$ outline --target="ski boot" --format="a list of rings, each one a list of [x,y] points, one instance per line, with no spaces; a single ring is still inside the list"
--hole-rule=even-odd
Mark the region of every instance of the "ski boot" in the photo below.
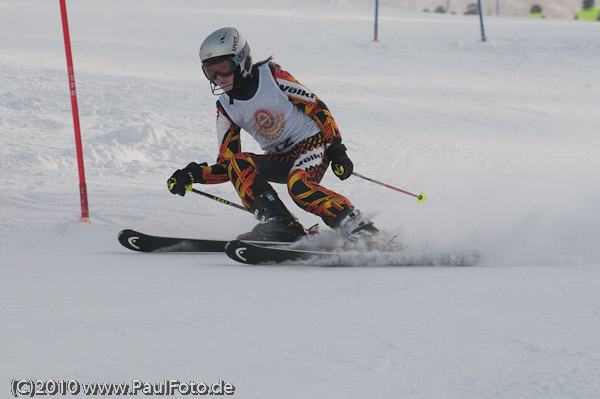
[[[372,221],[368,221],[364,219],[358,210],[348,208],[338,217],[338,221],[334,227],[337,228],[345,239],[345,244],[341,247],[345,250],[372,251],[377,251],[384,252],[397,249],[394,241],[387,238],[375,227]]]
[[[260,222],[253,228],[251,232],[238,236],[238,239],[244,240],[286,242],[293,242],[308,234],[304,228],[285,206],[274,191],[268,191],[256,197],[249,208]]]

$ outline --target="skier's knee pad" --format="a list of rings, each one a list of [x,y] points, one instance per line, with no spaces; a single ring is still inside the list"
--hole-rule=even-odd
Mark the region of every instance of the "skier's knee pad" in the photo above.
[[[300,207],[304,208],[303,204],[307,200],[300,198],[305,194],[311,190],[307,183],[306,178],[307,175],[305,171],[301,170],[294,170],[288,178],[287,183],[288,192],[290,196]]]
[[[237,153],[230,161],[228,169],[228,174],[231,181],[243,202],[246,207],[249,207],[253,200],[258,196],[269,191],[273,191],[273,187],[269,184],[267,180],[258,173],[258,169],[250,153]]]
[[[241,176],[246,175],[257,169],[255,164],[251,157],[252,154],[248,153],[236,153],[230,160],[228,168],[228,174],[231,181],[237,180]]]

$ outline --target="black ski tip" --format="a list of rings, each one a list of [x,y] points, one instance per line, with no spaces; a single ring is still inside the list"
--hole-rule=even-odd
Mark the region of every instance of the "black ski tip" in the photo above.
[[[118,239],[121,245],[126,248],[134,251],[143,252],[206,252],[210,253],[217,252],[224,252],[227,241],[220,240],[185,238],[148,235],[131,229],[124,229],[118,235]]]
[[[254,259],[251,256],[250,258],[246,255],[246,251],[249,245],[239,240],[234,240],[229,242],[226,246],[225,251],[228,257],[238,262],[248,264],[259,264],[258,260]]]
[[[131,250],[135,251],[144,252],[149,252],[143,250],[136,244],[139,239],[141,234],[130,229],[125,229],[120,231],[118,235],[118,239],[121,245]]]
[[[315,257],[327,257],[336,256],[337,254],[333,252],[323,252],[290,248],[289,247],[291,243],[286,242],[250,241],[233,240],[228,243],[226,247],[226,253],[229,258],[241,263],[256,265],[277,264],[295,264],[301,261],[305,261]]]

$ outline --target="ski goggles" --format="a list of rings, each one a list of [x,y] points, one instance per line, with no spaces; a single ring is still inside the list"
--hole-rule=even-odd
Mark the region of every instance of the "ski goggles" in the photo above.
[[[224,58],[226,59],[216,60],[202,65],[203,72],[209,81],[214,81],[218,76],[227,77],[231,75],[235,72],[236,65],[231,58]]]

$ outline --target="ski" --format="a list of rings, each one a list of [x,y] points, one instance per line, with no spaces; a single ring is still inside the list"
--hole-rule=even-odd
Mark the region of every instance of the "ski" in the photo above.
[[[134,251],[143,252],[225,252],[225,247],[229,240],[217,240],[186,238],[169,237],[148,235],[131,229],[125,229],[118,233],[118,240],[124,247]],[[248,240],[247,242],[274,246],[283,245],[289,245],[289,242],[269,241],[256,241]],[[320,228],[319,224],[315,224],[306,230],[308,236],[318,235]],[[241,235],[238,238],[246,235]]]
[[[325,266],[354,266],[377,265],[391,265],[416,266],[421,264],[413,263],[394,252],[385,253],[373,252],[344,251],[339,248],[326,247],[318,249],[278,247],[235,240],[227,244],[226,253],[230,258],[241,263],[258,265],[263,264],[279,264]]]
[[[477,252],[470,252],[454,254],[442,254],[430,255],[408,250],[402,250],[387,252],[374,252],[344,251],[339,248],[325,247],[316,249],[302,248],[296,248],[296,245],[288,246],[271,246],[267,244],[246,242],[235,240],[228,243],[226,247],[226,254],[232,259],[241,263],[257,265],[268,264],[302,265],[313,266],[472,266],[479,262],[480,257]]]
[[[319,251],[315,250],[299,249],[277,246],[272,246],[259,243],[253,243],[245,241],[233,240],[226,245],[226,254],[232,259],[241,263],[252,264],[285,263],[312,260],[310,259],[319,260],[319,264],[325,261],[334,261],[338,260],[341,254],[330,250],[323,250]]]
[[[225,252],[225,248],[229,240],[217,240],[170,237],[148,235],[131,229],[126,229],[119,232],[118,239],[122,246],[133,251],[144,252],[187,252],[212,253]],[[291,244],[287,242],[282,242],[260,241],[259,243],[264,245],[279,246],[285,246]],[[257,243],[256,241],[247,241],[251,243]]]
[[[120,232],[118,236],[118,240],[124,247],[134,251],[143,252],[224,252],[228,241],[224,240],[215,240],[169,237],[155,236],[146,234],[130,229],[125,229]]]

